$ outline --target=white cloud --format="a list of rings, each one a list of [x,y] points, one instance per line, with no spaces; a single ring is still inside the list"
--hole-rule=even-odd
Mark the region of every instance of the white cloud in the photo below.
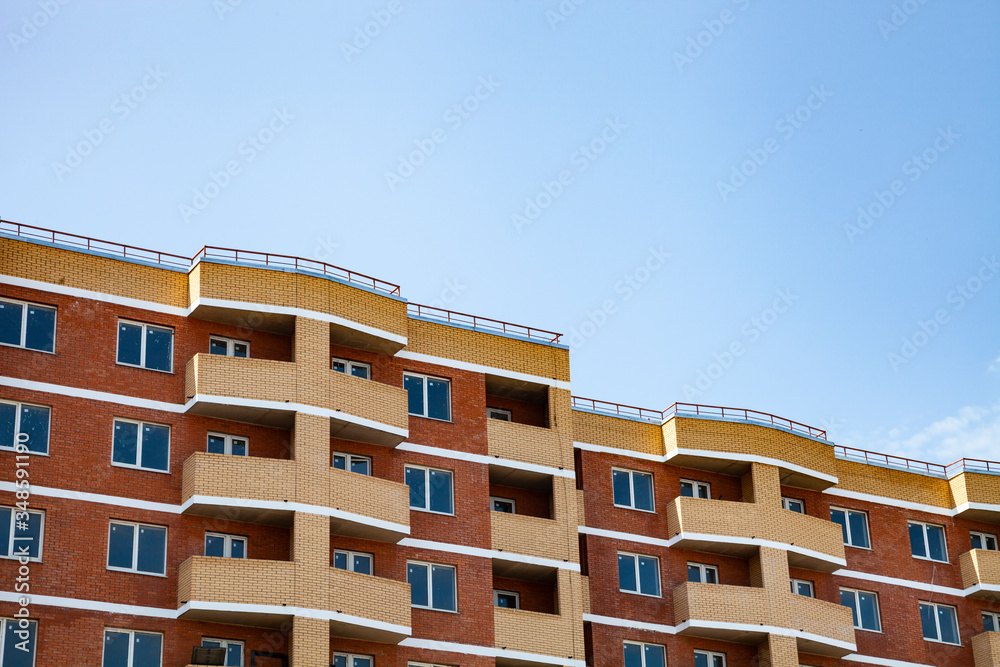
[[[1000,356],[995,360],[994,360],[988,368],[988,372],[995,372],[1000,371]]]

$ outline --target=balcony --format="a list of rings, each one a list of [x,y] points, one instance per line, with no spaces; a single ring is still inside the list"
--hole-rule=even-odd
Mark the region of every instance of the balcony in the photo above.
[[[680,634],[755,645],[765,642],[769,633],[780,630],[780,634],[796,636],[799,652],[836,657],[842,657],[856,650],[851,609],[837,604],[791,594],[758,588],[686,582],[673,590],[674,620]]]
[[[561,449],[565,445],[557,433],[553,429],[493,419],[487,419],[487,443],[489,456],[549,467],[556,468],[564,466],[564,453]]]
[[[846,566],[845,555],[840,527],[830,521],[777,508],[766,507],[753,503],[677,497],[667,507],[668,530],[672,539],[677,539],[673,547],[745,558],[753,556],[760,546],[773,546],[788,551],[789,566],[825,572],[833,572]]]
[[[559,535],[565,533],[565,527],[552,519],[499,512],[491,512],[491,542],[493,550],[544,559],[557,562],[546,567],[540,563],[536,565],[528,563],[502,563],[501,575],[516,578],[536,578],[531,574],[537,569],[539,575],[551,572],[551,567],[560,562],[577,561],[578,556],[566,539],[559,539]]]
[[[956,507],[961,517],[969,520],[995,523],[1000,521],[1000,479],[997,475],[997,463],[964,459],[948,466],[949,471],[960,469],[964,471],[950,477],[949,482]],[[975,471],[974,465],[980,469],[992,471],[992,475]]]
[[[992,551],[976,549],[960,555],[959,560],[963,588],[967,597],[989,600],[995,602],[1000,602],[1000,551]]]
[[[583,654],[582,638],[577,648],[581,652],[577,654],[573,644],[577,633],[575,626],[580,621],[555,614],[550,614],[514,609],[494,607],[494,647],[510,653],[496,657],[496,667],[530,667],[567,664],[568,660],[578,661],[579,665],[583,666],[585,658]],[[553,662],[552,658],[557,658],[559,662]]]
[[[330,370],[328,374],[330,379],[330,394],[324,406],[337,413],[331,416],[331,436],[349,440],[393,447],[405,440],[408,434],[408,394],[404,389]]]
[[[383,542],[396,543],[409,535],[410,518],[409,499],[409,487],[405,484],[331,468],[328,470],[329,480],[329,506],[333,511],[331,515],[331,530],[333,534]]]
[[[1000,664],[1000,632],[985,632],[972,637],[972,644],[974,659],[974,667],[995,667]]]
[[[410,635],[410,595],[407,583],[329,568],[317,572],[293,562],[233,559],[192,556],[180,565],[178,585],[179,619],[262,627],[278,627],[291,616],[307,614],[329,619],[331,636],[387,643],[397,643]],[[302,601],[317,597],[327,596],[325,605]]]

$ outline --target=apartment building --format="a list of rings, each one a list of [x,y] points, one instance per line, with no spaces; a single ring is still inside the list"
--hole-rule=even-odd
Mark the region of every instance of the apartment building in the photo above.
[[[192,259],[0,221],[0,667],[168,667],[190,665],[385,667],[659,667],[1000,665],[1000,463],[968,460],[941,466],[837,447],[818,429],[762,413],[679,404],[657,412],[571,396],[568,350],[558,334],[408,303],[396,285],[318,262],[282,256],[205,247]]]

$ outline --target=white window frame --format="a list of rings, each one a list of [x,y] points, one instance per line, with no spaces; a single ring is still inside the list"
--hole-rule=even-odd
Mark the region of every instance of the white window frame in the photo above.
[[[343,452],[335,451],[331,453],[331,467],[334,467],[333,464],[334,457],[339,456],[345,457],[345,467],[344,472],[354,472],[352,469],[352,460],[363,460],[367,462],[369,471],[366,476],[372,476],[373,469],[371,457]]]
[[[907,527],[908,532],[907,536],[909,539],[909,525],[921,525],[924,544],[925,553],[930,554],[928,532],[927,528],[930,527],[940,529],[942,534],[942,543],[945,552],[943,560],[936,559],[929,556],[920,556],[913,554],[911,549],[911,556],[916,559],[940,563],[949,563],[948,557],[947,538],[947,533],[943,525],[914,520],[907,520]]]
[[[152,324],[120,318],[116,322],[116,364],[132,368],[138,368],[151,371],[165,373],[173,373],[175,357],[174,351],[176,336],[175,328],[160,325]],[[171,336],[170,352],[171,368],[167,370],[149,368],[145,366],[146,356],[146,331],[148,328],[157,329],[170,332]],[[125,324],[142,328],[140,351],[140,363],[137,365],[119,361],[120,332],[119,325]]]
[[[354,556],[363,556],[370,559],[372,573],[370,574],[374,575],[374,557],[373,553],[341,549],[334,549],[334,557],[338,554],[346,554],[348,567],[344,569],[344,571],[355,572],[354,565]]]
[[[53,306],[3,297],[0,301],[15,304],[22,306],[21,330],[20,344],[0,343],[0,346],[8,346],[38,352],[49,354],[55,354],[56,350],[56,337],[58,322],[58,308]],[[56,314],[53,320],[53,350],[51,351],[26,347],[27,325],[28,309],[32,306],[49,310],[53,310]]]
[[[204,647],[206,641],[218,643],[222,649],[223,647],[227,652],[227,657],[229,647],[234,646],[240,646],[240,667],[244,665],[245,644],[243,641],[235,640],[228,640],[211,637],[202,637],[202,642],[201,646]]]
[[[945,604],[926,601],[918,601],[918,607],[924,605],[934,608],[935,627],[937,632],[938,637],[941,637],[941,629],[937,609],[940,607],[951,609],[955,620],[955,629],[958,641],[956,643],[946,642],[940,639],[933,639],[921,636],[923,640],[934,643],[939,643],[952,646],[961,646],[961,632],[960,625],[958,620],[957,607]]]
[[[829,506],[831,512],[835,510],[845,512],[845,522],[848,540],[844,545],[860,549],[869,550],[873,550],[872,543],[872,539],[870,525],[868,519],[868,513],[865,511],[835,506]],[[868,547],[852,544],[853,537],[849,514],[851,513],[864,515],[865,530],[869,545]]]
[[[656,514],[656,509],[654,479],[654,475],[648,472],[630,469],[618,466],[612,466],[612,497],[614,506],[631,510]],[[640,475],[648,477],[651,496],[652,509],[646,509],[635,507],[635,487],[633,479],[635,475]],[[621,505],[614,502],[614,491],[613,487],[614,483],[614,471],[624,472],[629,474],[630,505]]]
[[[680,479],[679,481],[682,485],[685,483],[691,484],[694,491],[694,496],[684,496],[681,493],[681,497],[691,497],[697,499],[711,499],[711,484],[708,482],[699,481],[690,479]],[[699,493],[700,487],[705,487],[707,495],[703,498]]]
[[[106,556],[105,561],[107,570],[128,573],[165,578],[167,577],[167,553],[169,546],[169,527],[160,525],[111,519],[107,533]],[[139,530],[142,527],[163,529],[165,534],[163,560],[163,574],[137,570]],[[124,568],[108,565],[110,557],[110,548],[111,526],[116,524],[133,526],[135,528],[133,536],[132,555],[133,568]]]
[[[782,505],[783,509],[805,515],[805,503],[803,500],[794,498],[786,497],[782,497]],[[802,511],[800,512],[791,509],[790,506],[791,503],[798,503],[802,507]]]
[[[487,407],[487,418],[502,421],[512,422],[512,414],[511,410],[499,408]],[[506,418],[494,416],[494,414],[500,414],[505,416]]]
[[[136,630],[105,626],[102,635],[102,665],[104,661],[104,648],[107,642],[106,637],[107,632],[129,634],[129,651],[127,663],[128,667],[150,667],[145,665],[135,665],[133,652],[134,646],[134,634],[155,635],[159,635],[161,639],[160,646],[159,667],[163,667],[164,633],[160,632],[140,630]]]
[[[1000,612],[992,612],[984,610],[981,613],[984,625],[984,633],[985,631],[985,621],[988,616],[992,619],[994,626],[994,631],[1000,632]]]
[[[790,578],[790,586],[792,594],[806,597],[815,598],[815,589],[814,584],[812,581],[793,578]],[[809,592],[809,596],[802,596],[797,589],[799,584],[805,584],[808,588]]]
[[[418,469],[424,471],[424,477],[425,499],[426,504],[424,508],[415,507],[411,505],[409,510],[431,513],[446,516],[455,516],[455,494],[454,471],[446,469],[413,464],[404,464],[404,484],[406,469]],[[430,509],[430,471],[449,473],[451,483],[450,488],[450,493],[452,512],[442,512]]]
[[[343,374],[360,379],[372,380],[372,368],[370,363],[364,362],[359,362],[342,358],[332,357],[331,360],[331,370],[333,370],[333,364],[337,362],[343,363],[345,367]],[[365,368],[367,371],[367,378],[361,378],[352,374],[351,369],[356,366]]]
[[[617,560],[619,556],[629,556],[633,558],[634,567],[637,589],[633,591],[621,588],[621,582],[619,576],[619,591],[623,593],[633,594],[645,597],[662,598],[662,585],[660,573],[660,558],[647,554],[642,554],[635,552],[621,551],[617,551],[615,565],[617,569]],[[656,561],[657,582],[657,593],[653,595],[641,592],[642,587],[641,582],[641,572],[638,561],[640,557],[652,559]]]
[[[17,507],[13,506],[0,505],[0,509],[11,510],[11,518],[9,531],[9,535],[7,536],[8,556],[0,556],[0,559],[19,560],[20,556],[14,554],[16,525],[16,518],[19,513],[25,512]],[[41,519],[39,530],[38,552],[38,556],[29,558],[29,562],[41,562],[43,554],[43,547],[45,531],[45,512],[41,510],[35,510],[29,509],[25,513],[39,515]]]
[[[696,567],[699,571],[699,583],[710,584],[707,580],[706,573],[709,570],[714,571],[715,575],[715,583],[718,584],[720,583],[718,567],[714,565],[692,562],[687,562],[687,568]]]
[[[239,343],[246,345],[247,353],[246,358],[250,358],[250,341],[239,339],[218,335],[210,335],[210,350],[211,348],[211,341],[216,341],[225,342],[227,350],[225,355],[214,355],[217,356],[235,357],[235,344]]]
[[[411,564],[426,566],[427,576],[427,588],[428,606],[418,605],[411,602],[411,608],[424,609],[441,612],[458,614],[458,590],[457,567],[453,565],[412,559],[406,561],[407,566]],[[433,584],[432,577],[433,567],[437,567],[450,569],[453,573],[454,589],[454,610],[434,607]]]
[[[246,454],[242,456],[250,457],[249,448],[249,438],[242,436],[209,431],[206,437],[206,452],[209,438],[213,436],[224,439],[224,450],[223,455],[232,456],[232,445],[234,439],[243,441],[246,449]]]
[[[504,513],[499,510],[495,510],[493,506],[494,502],[500,502],[509,503],[511,506],[511,512],[508,514],[516,514],[516,500],[509,498],[494,496],[490,496],[490,511]]]
[[[233,542],[239,541],[243,543],[244,555],[241,559],[249,559],[248,548],[249,541],[247,537],[215,532],[216,531],[205,531],[205,541],[203,544],[203,550],[207,550],[207,540],[209,537],[222,538],[224,541],[224,551],[223,558],[233,558],[232,554],[232,546]]]
[[[51,441],[52,421],[52,406],[9,400],[0,400],[0,403],[15,406],[14,431],[14,442],[8,446],[6,443],[0,443],[0,450],[16,451],[18,442],[17,437],[20,432],[21,416],[21,407],[25,406],[44,409],[48,411],[48,427],[46,435],[45,450],[41,452],[30,451],[24,452],[33,456],[50,456],[49,449]]]
[[[5,625],[8,623],[19,625],[21,619],[17,619],[9,617],[0,617],[0,660],[2,658],[5,647],[6,630]],[[35,619],[28,619],[28,624],[35,624],[34,641],[32,648],[32,665],[35,665],[37,661],[37,652],[39,640],[38,631],[38,621]]]
[[[346,658],[348,661],[348,667],[354,667],[354,660],[357,659],[368,660],[370,665],[374,665],[375,661],[372,655],[348,653],[338,651],[333,653],[333,658],[340,657]]]
[[[520,596],[518,592],[498,589],[493,589],[493,607],[499,607],[498,603],[499,595],[511,595],[514,597],[515,605],[513,609],[520,610]]]
[[[694,650],[694,656],[703,655],[709,660],[709,667],[713,667],[713,658],[722,658],[722,667],[726,667],[726,654],[713,651],[699,650]]]
[[[841,592],[849,592],[853,594],[855,599],[855,608],[858,609],[858,618],[860,623],[862,617],[860,611],[860,603],[858,593],[865,593],[873,596],[875,600],[875,608],[879,629],[875,630],[856,625],[853,629],[882,634],[883,632],[881,618],[881,605],[879,601],[879,594],[874,591],[842,587],[838,588],[838,604],[840,604],[839,597]]]
[[[972,537],[978,537],[984,546],[979,548],[983,550],[996,551],[1000,545],[998,544],[997,535],[978,531],[970,531],[970,546]],[[993,549],[989,549],[988,543],[991,540],[993,544]]]
[[[112,431],[111,466],[139,470],[164,474],[170,474],[170,458],[172,434],[172,428],[169,424],[165,424],[148,421],[142,421],[126,418],[114,417],[112,424]],[[142,453],[143,425],[146,424],[160,427],[164,427],[168,429],[167,443],[167,469],[160,469],[143,467],[140,463],[142,459]],[[136,448],[136,459],[137,463],[133,465],[114,461],[114,427],[117,422],[138,424]]]
[[[630,640],[623,640],[623,652],[625,645],[632,645],[640,647],[641,663],[642,667],[646,667],[645,654],[645,648],[648,646],[659,648],[663,653],[664,665],[667,665],[667,657],[666,648],[664,645],[648,642],[642,642]]]
[[[453,422],[452,395],[451,387],[452,383],[451,379],[442,377],[413,372],[406,371],[403,373],[404,379],[404,391],[405,389],[405,378],[409,376],[423,379],[423,402],[424,414],[408,413],[410,415],[449,423]],[[446,383],[448,386],[448,419],[443,419],[429,416],[429,402],[428,397],[429,383],[426,381],[430,379]]]

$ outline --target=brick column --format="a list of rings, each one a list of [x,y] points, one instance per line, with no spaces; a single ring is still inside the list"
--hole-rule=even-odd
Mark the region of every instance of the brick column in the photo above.
[[[752,462],[750,472],[742,476],[743,502],[754,503],[769,507],[781,507],[780,477],[778,467]]]
[[[330,595],[330,519],[322,515],[295,512],[291,541],[292,559],[295,563],[295,600],[297,605],[317,609],[324,609],[328,607]]]
[[[330,630],[328,622],[324,620],[297,616],[293,618],[292,630],[289,637],[289,659],[290,667],[315,667],[329,664],[330,656]]]
[[[329,471],[331,467],[330,432],[330,421],[326,417],[296,412],[292,437],[292,457],[295,461],[296,479],[296,501],[303,503],[325,506],[329,500]]]
[[[766,641],[758,646],[759,667],[799,667],[799,656],[795,637],[771,634]]]

